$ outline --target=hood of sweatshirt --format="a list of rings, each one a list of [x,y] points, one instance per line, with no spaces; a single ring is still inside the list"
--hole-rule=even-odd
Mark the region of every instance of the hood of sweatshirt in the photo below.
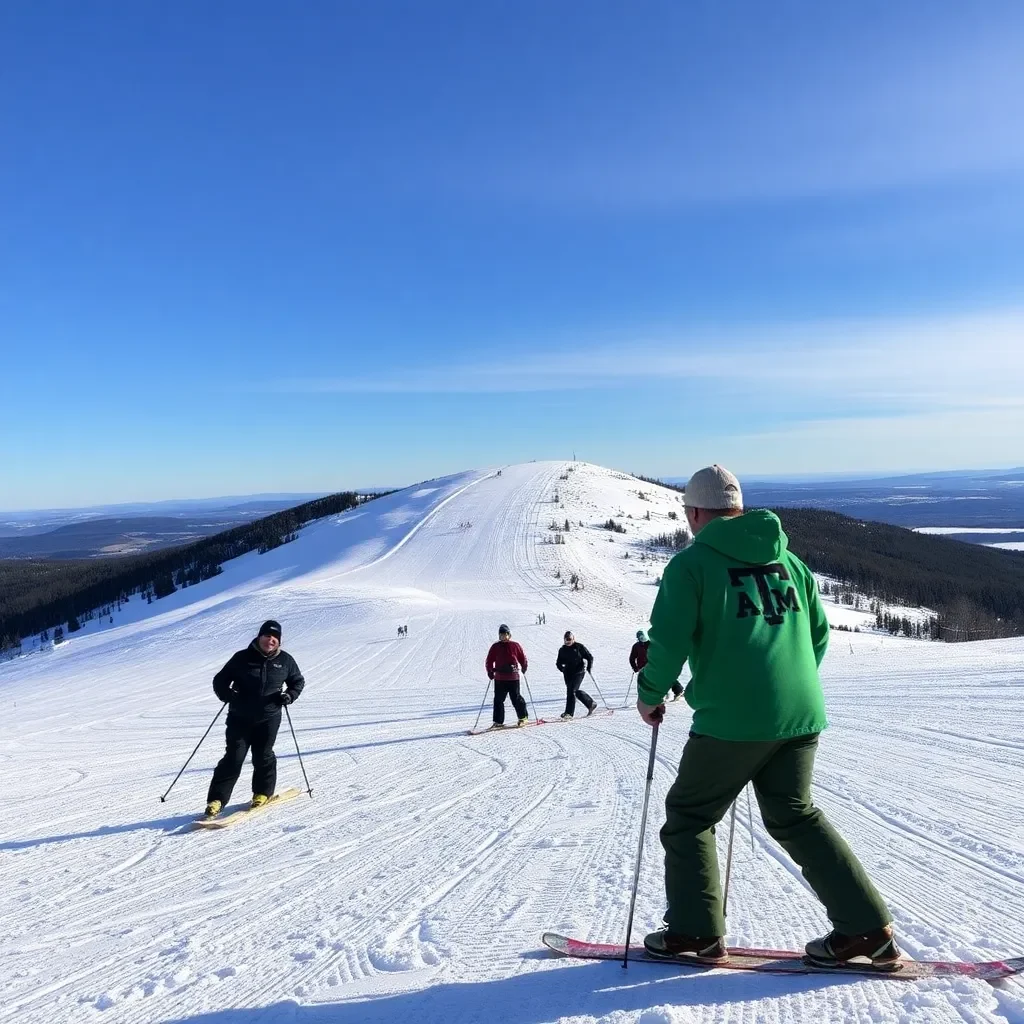
[[[747,564],[760,565],[776,562],[788,548],[788,540],[778,517],[771,510],[751,510],[739,516],[719,518],[711,521],[696,535],[694,543],[706,545],[733,559]]]

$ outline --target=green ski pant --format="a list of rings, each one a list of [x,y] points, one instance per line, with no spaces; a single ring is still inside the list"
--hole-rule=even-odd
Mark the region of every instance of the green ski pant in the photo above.
[[[835,929],[843,934],[858,935],[886,925],[892,920],[885,904],[852,851],[812,801],[810,790],[818,734],[770,742],[735,742],[691,733],[682,756],[678,775],[666,798],[666,820],[660,834],[665,853],[667,909],[665,920],[670,932],[687,936],[724,936],[725,924],[714,830],[748,782],[752,782],[766,829],[801,869],[804,877],[823,904]]]

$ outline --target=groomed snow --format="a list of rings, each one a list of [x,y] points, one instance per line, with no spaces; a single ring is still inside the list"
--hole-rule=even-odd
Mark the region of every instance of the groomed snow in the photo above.
[[[149,606],[137,602],[115,626],[80,633],[58,648],[0,665],[5,811],[0,828],[0,1020],[338,1024],[451,1021],[570,1022],[1024,1021],[1024,985],[734,974],[561,961],[540,951],[540,932],[551,928],[594,940],[618,940],[625,926],[650,733],[630,709],[603,719],[469,738],[486,684],[481,662],[500,621],[509,621],[531,660],[530,684],[541,716],[560,713],[564,688],[552,665],[563,631],[570,626],[596,655],[596,678],[610,703],[620,704],[630,678],[626,658],[635,630],[647,621],[660,566],[639,561],[638,538],[683,525],[678,495],[595,466],[533,463],[425,483],[308,527],[289,546],[229,563],[224,575]],[[890,901],[904,948],[914,957],[984,959],[1024,953],[1024,818],[1019,797],[1024,757],[1024,642],[947,645],[837,632],[823,669],[832,728],[823,737],[816,794]],[[292,714],[315,793],[223,833],[188,832],[222,747],[219,723],[164,805],[158,800],[216,712],[210,677],[268,615],[283,621],[285,643],[309,681]],[[795,947],[827,926],[796,870],[740,802],[729,919],[732,943]],[[659,923],[663,892],[657,831],[690,718],[679,701],[661,731],[635,928],[636,937]],[[281,788],[303,782],[286,728],[278,741]],[[542,543],[565,518],[572,524],[563,544]],[[553,575],[579,572],[585,589],[573,591]],[[627,524],[624,536],[599,528],[609,516]],[[248,797],[248,768],[235,791],[236,803]]]

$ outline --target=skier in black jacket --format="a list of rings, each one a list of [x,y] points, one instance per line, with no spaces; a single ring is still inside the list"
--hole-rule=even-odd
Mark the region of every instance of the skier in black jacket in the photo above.
[[[214,677],[213,688],[218,698],[229,705],[226,726],[226,752],[216,767],[209,789],[205,817],[214,818],[228,801],[251,746],[253,769],[253,807],[261,806],[274,795],[276,784],[276,758],[273,747],[281,721],[281,708],[298,698],[304,687],[304,679],[294,659],[281,648],[281,626],[276,620],[267,620],[261,627],[257,636],[248,647],[235,653]]]
[[[580,688],[586,673],[591,670],[593,663],[593,656],[583,644],[576,642],[572,631],[567,631],[564,635],[564,645],[559,649],[556,661],[556,667],[563,675],[567,690],[566,711],[559,717],[565,721],[574,718],[575,705],[577,696],[587,709],[587,715],[593,714],[596,706],[592,698]]]

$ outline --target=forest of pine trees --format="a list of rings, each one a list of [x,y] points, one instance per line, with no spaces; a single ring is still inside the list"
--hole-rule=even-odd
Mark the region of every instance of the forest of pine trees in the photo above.
[[[0,652],[20,646],[21,638],[36,635],[60,644],[66,631],[72,634],[98,615],[109,617],[118,606],[132,598],[152,602],[221,573],[223,563],[253,550],[264,553],[296,538],[298,529],[311,521],[348,510],[365,500],[354,492],[341,492],[285,510],[184,546],[152,553],[118,558],[65,561],[53,560],[0,560]]]
[[[1007,551],[920,533],[884,523],[860,520],[822,509],[775,508],[789,539],[789,547],[817,573],[843,581],[842,590],[863,594],[885,604],[932,608],[935,617],[920,625],[903,616],[885,612],[876,625],[891,632],[948,641],[980,640],[1024,634],[1024,552]],[[687,546],[688,533],[679,530],[653,538],[652,545],[675,551]],[[648,482],[682,492],[679,487],[642,477]]]

